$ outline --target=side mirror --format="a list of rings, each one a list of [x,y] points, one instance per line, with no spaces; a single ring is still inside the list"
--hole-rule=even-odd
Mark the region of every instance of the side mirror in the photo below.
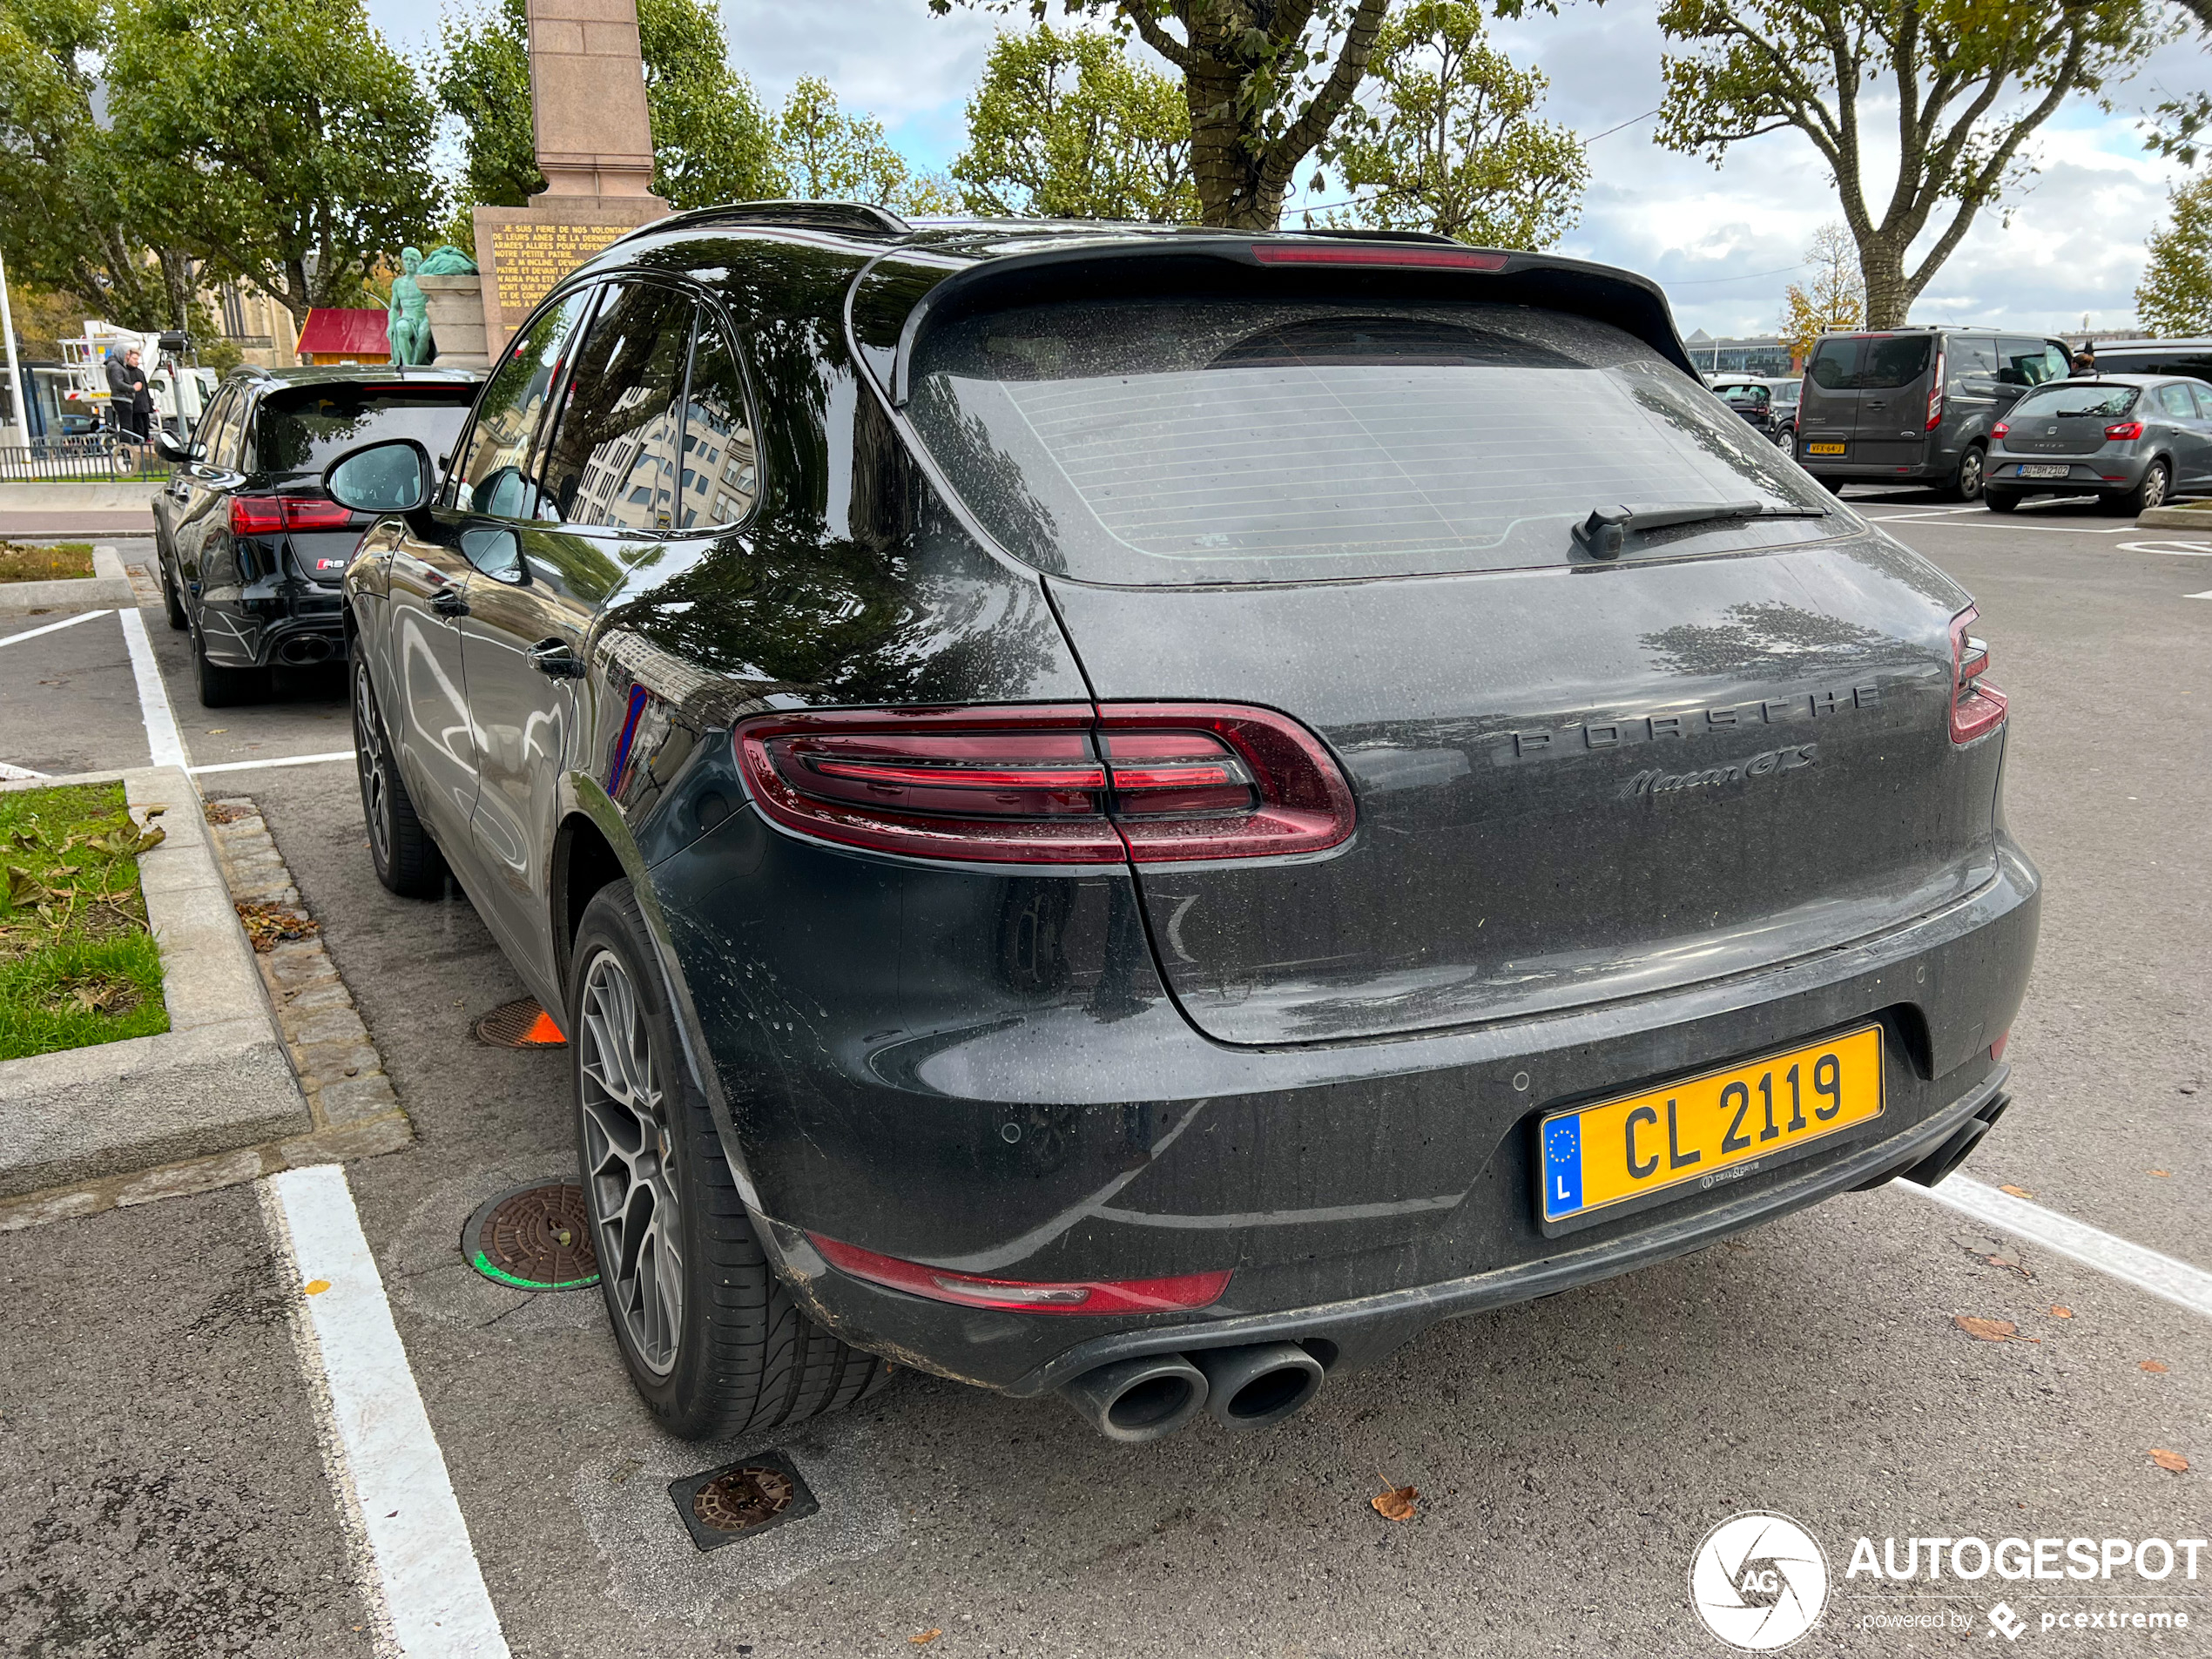
[[[173,464],[185,464],[191,458],[191,450],[176,437],[165,429],[157,428],[152,435],[152,446],[163,459]]]
[[[384,514],[414,512],[427,505],[433,491],[434,471],[425,447],[412,439],[395,439],[368,445],[347,452],[329,466],[322,476],[323,487],[333,500],[354,511]]]

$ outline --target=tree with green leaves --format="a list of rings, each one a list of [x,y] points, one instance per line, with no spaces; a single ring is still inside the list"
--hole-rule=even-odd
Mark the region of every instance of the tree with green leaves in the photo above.
[[[1810,267],[1810,279],[1805,284],[1786,284],[1779,333],[1779,340],[1799,361],[1810,358],[1819,338],[1826,333],[1859,329],[1865,323],[1865,295],[1858,268],[1856,249],[1845,227],[1832,222],[1819,228],[1805,253],[1804,264]]]
[[[2134,293],[2139,327],[2148,333],[2169,337],[2212,334],[2212,177],[2201,177],[2178,186],[2170,193],[2171,225],[2152,232],[2148,241],[2148,265]]]
[[[1178,71],[1190,130],[1192,179],[1203,224],[1238,229],[1275,229],[1296,171],[1324,142],[1358,91],[1392,0],[1060,0],[1066,14],[1101,18],[1123,37],[1137,38]],[[1004,14],[1021,10],[1040,20],[1048,14],[1049,0],[957,0],[961,3]],[[948,13],[955,0],[928,0],[934,12]],[[1502,8],[1518,10],[1518,0],[1499,0]]]
[[[130,193],[138,171],[113,133],[95,118],[92,103],[97,65],[110,51],[113,22],[105,0],[0,0],[0,252],[14,278],[81,295],[93,312],[122,327],[140,331],[189,326],[196,287],[191,253],[169,236],[150,237],[147,228],[161,222],[138,212]]]
[[[863,202],[914,213],[950,213],[961,211],[958,197],[947,179],[915,172],[900,152],[888,143],[880,120],[846,112],[826,80],[807,76],[797,81],[775,124],[772,160],[779,176],[778,194],[800,199]]]
[[[771,123],[749,82],[728,65],[728,43],[718,10],[701,0],[637,0],[638,27],[656,165],[653,189],[678,209],[772,196],[780,192]],[[488,10],[445,15],[440,55],[429,75],[439,106],[458,119],[462,137],[465,189],[475,204],[519,206],[545,187],[535,159],[524,0],[498,0]]]
[[[108,105],[118,147],[130,159],[125,201],[140,222],[158,224],[203,261],[203,276],[229,275],[248,281],[303,321],[310,307],[353,301],[381,255],[425,235],[443,213],[443,192],[428,164],[436,113],[407,64],[368,24],[361,0],[140,0],[118,10],[108,61]]]
[[[1191,176],[1190,118],[1179,89],[1168,78],[1131,60],[1120,37],[1092,30],[1056,30],[1048,25],[999,36],[967,107],[968,145],[950,168],[969,211],[979,214],[1172,222],[1195,220],[1199,205]]]
[[[1665,96],[1657,141],[1719,164],[1731,145],[1776,131],[1794,130],[1810,142],[1829,170],[1859,258],[1870,327],[1896,327],[1985,208],[1997,203],[2025,172],[2021,146],[2075,93],[2096,94],[2159,42],[2163,14],[2143,0],[1662,0],[1661,28],[1688,50],[1662,57]],[[1898,172],[1885,204],[1871,206],[1861,104],[1893,108]],[[1916,265],[1907,262],[1912,245],[1932,226],[1935,239]]]
[[[1384,23],[1366,71],[1370,95],[1349,107],[1318,157],[1330,172],[1315,177],[1315,189],[1339,187],[1369,198],[1352,209],[1325,214],[1325,223],[1433,232],[1479,246],[1534,249],[1549,246],[1577,221],[1589,167],[1574,130],[1536,116],[1549,83],[1540,71],[1523,71],[1487,43],[1483,7],[1468,0],[1417,0]]]

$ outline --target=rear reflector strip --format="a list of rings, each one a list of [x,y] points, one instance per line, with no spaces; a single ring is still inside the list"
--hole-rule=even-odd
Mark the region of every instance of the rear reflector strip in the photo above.
[[[1503,253],[1464,249],[1387,244],[1320,245],[1293,243],[1253,245],[1253,257],[1263,265],[1313,265],[1449,268],[1495,272],[1504,269],[1509,256]]]
[[[1217,1301],[1225,1291],[1232,1273],[1222,1271],[1138,1280],[1050,1282],[1014,1280],[965,1274],[890,1257],[809,1232],[808,1238],[832,1266],[853,1277],[932,1299],[964,1305],[1025,1312],[1121,1315],[1198,1309]]]
[[[1354,823],[1354,799],[1333,757],[1311,732],[1272,711],[1217,705],[1130,704],[828,711],[762,717],[741,723],[732,734],[738,759],[756,805],[769,819],[797,832],[872,850],[968,861],[1072,864],[1216,860],[1325,850],[1348,839]]]

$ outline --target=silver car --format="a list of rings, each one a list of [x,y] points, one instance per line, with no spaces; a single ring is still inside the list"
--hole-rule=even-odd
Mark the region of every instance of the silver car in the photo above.
[[[2107,374],[2049,383],[2024,395],[1992,429],[1984,499],[1992,511],[2010,512],[2027,497],[2096,496],[2101,510],[2133,516],[2175,496],[2212,492],[2212,386],[2200,381],[2149,375]]]

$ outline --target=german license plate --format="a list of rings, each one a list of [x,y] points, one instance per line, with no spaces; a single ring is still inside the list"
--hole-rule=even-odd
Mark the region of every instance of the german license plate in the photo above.
[[[1847,446],[1842,442],[1811,442],[1806,444],[1807,453],[1811,455],[1840,456],[1846,453]]]
[[[2068,477],[2071,470],[2070,465],[2058,464],[2023,464],[2019,469],[2019,475],[2030,478],[2050,479]]]
[[[1813,1143],[1880,1116],[1885,1107],[1881,1028],[1871,1025],[1817,1043],[1679,1080],[1656,1089],[1553,1114],[1540,1123],[1541,1215],[1547,1231],[1570,1230],[1639,1200],[1691,1185],[1710,1188],[1797,1157]]]

